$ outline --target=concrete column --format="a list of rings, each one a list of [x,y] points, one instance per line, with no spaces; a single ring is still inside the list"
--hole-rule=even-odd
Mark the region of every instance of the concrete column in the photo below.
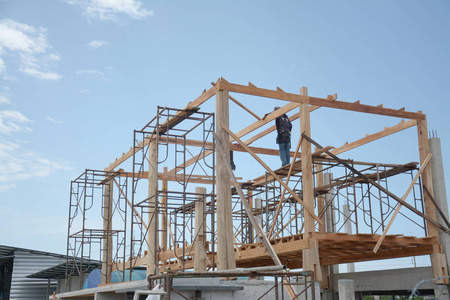
[[[216,152],[217,199],[217,239],[218,245],[217,249],[218,257],[218,270],[236,269],[236,265],[233,241],[232,210],[231,193],[231,178],[226,166],[223,164],[228,163],[230,158],[229,135],[221,126],[221,124],[229,128],[229,108],[228,91],[218,91],[216,94],[216,131],[217,137],[222,145],[227,158],[226,163],[219,157],[220,153]]]
[[[352,226],[350,216],[350,210],[349,205],[343,205],[343,211],[345,223],[344,224],[345,233],[350,234],[352,234]],[[355,272],[355,264],[353,263],[347,263],[347,272]]]
[[[113,250],[112,224],[112,216],[113,194],[113,189],[112,180],[110,180],[104,184],[103,205],[103,228],[104,236],[102,240],[102,270],[101,283],[103,284],[111,282],[111,274]]]
[[[196,187],[194,191],[198,194],[195,204],[195,230],[196,240],[195,244],[194,265],[194,272],[202,272],[206,271],[207,263],[206,258],[204,229],[205,203],[205,198],[201,195],[206,193],[206,188],[202,187]]]
[[[258,224],[260,224],[261,228],[263,228],[262,215],[262,199],[260,198],[255,198],[254,201],[254,208],[261,213],[257,215],[255,215],[255,219],[257,220]],[[257,242],[262,242],[262,238],[259,235],[256,229],[254,230],[255,234],[255,237],[257,237]]]
[[[157,219],[156,208],[158,200],[157,198],[158,180],[158,165],[157,140],[152,140],[149,145],[149,159],[148,182],[148,196],[149,202],[148,227],[147,242],[148,246],[147,265],[147,276],[156,274],[156,263],[157,239]]]
[[[430,153],[433,155],[430,161],[431,165],[431,170],[433,182],[433,186],[434,198],[448,220],[449,216],[448,206],[446,190],[444,173],[443,164],[443,160],[441,148],[440,138],[433,137],[429,139]],[[450,256],[450,236],[439,229],[439,238],[442,245],[443,251],[446,257],[447,261],[447,265],[449,268]],[[439,213],[437,217],[438,222],[442,224],[446,224],[445,223]]]
[[[354,285],[353,280],[341,279],[342,280],[338,280],[338,286],[339,296],[339,300],[355,300],[355,298]]]
[[[446,257],[442,252],[442,248],[440,244],[435,244],[433,247],[433,251],[430,255],[431,262],[433,273],[433,278],[442,278],[435,283],[439,284],[449,284],[449,279],[445,277],[448,276]],[[430,152],[429,145],[427,124],[426,120],[417,120],[417,126],[419,150],[420,161],[421,166]],[[427,188],[432,197],[434,197],[433,181],[430,164],[422,171],[422,186]],[[437,213],[435,207],[428,194],[424,192],[423,198],[426,216],[437,222]],[[427,221],[427,237],[435,237],[439,238],[439,232],[438,228]]]

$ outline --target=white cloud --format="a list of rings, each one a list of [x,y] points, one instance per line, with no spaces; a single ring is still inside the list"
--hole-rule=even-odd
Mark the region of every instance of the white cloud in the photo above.
[[[98,75],[103,75],[104,73],[100,71],[96,70],[78,70],[77,69],[76,74],[81,74]]]
[[[96,49],[103,46],[107,46],[109,43],[106,41],[92,40],[94,41],[89,42],[87,45],[89,48]]]
[[[43,72],[36,69],[30,68],[25,68],[20,70],[27,74],[35,77],[39,79],[46,80],[57,80],[61,79],[61,75],[58,74],[53,72]]]
[[[0,192],[8,190],[16,187],[17,185],[13,183],[3,184],[0,183]]]
[[[33,76],[39,79],[48,80],[59,80],[61,76],[53,72],[47,70],[54,62],[60,60],[60,56],[54,53],[50,53],[51,46],[48,41],[47,36],[47,29],[42,27],[37,28],[8,19],[4,19],[0,21],[0,55],[8,55],[9,57],[18,58],[21,66],[19,70],[26,74]],[[6,63],[0,56],[0,73],[6,73]]]
[[[2,74],[6,72],[6,65],[3,59],[0,56],[0,74]],[[1,51],[0,53],[1,55]]]
[[[10,135],[14,133],[23,132],[28,132],[33,131],[25,125],[31,122],[31,121],[21,113],[19,111],[11,110],[4,110],[0,112],[0,133],[7,134],[5,135]]]
[[[88,89],[83,89],[78,91],[80,92],[78,93],[84,93],[85,94],[90,93],[90,90]]]
[[[57,120],[49,116],[45,119],[55,124],[62,124],[62,121]]]
[[[9,104],[11,103],[7,96],[0,94],[0,104]]]
[[[142,1],[136,0],[66,0],[66,2],[73,5],[77,5],[83,8],[84,12],[84,15],[90,19],[111,20],[118,20],[118,15],[122,14],[126,15],[131,18],[136,19],[142,19],[149,16],[153,16],[153,11],[150,11],[142,7],[143,5]]]
[[[4,190],[16,187],[15,182],[30,179],[37,177],[45,177],[58,170],[68,170],[70,169],[66,163],[62,161],[51,161],[39,153],[30,150],[17,143],[9,142],[0,142],[0,190]]]

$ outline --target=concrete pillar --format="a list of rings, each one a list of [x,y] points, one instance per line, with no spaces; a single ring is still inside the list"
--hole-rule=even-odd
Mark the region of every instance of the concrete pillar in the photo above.
[[[218,245],[217,249],[218,257],[218,270],[236,269],[236,265],[233,241],[232,209],[231,194],[231,178],[226,166],[223,164],[228,163],[230,158],[229,135],[221,126],[221,124],[229,128],[229,99],[228,91],[218,91],[216,94],[216,133],[219,140],[227,157],[226,163],[219,157],[220,153],[216,152],[217,199],[217,241]]]
[[[430,153],[433,155],[430,161],[433,182],[433,186],[434,198],[448,220],[449,216],[448,206],[446,190],[444,173],[443,164],[443,160],[441,148],[440,138],[434,137],[429,139]],[[439,229],[439,236],[442,247],[447,260],[447,264],[449,267],[450,257],[450,236]],[[439,213],[437,217],[438,222],[442,224],[446,224],[445,223]]]
[[[206,188],[202,187],[196,187],[194,191],[198,194],[195,204],[195,232],[196,240],[195,244],[194,265],[194,272],[202,272],[206,271],[207,265],[205,246],[205,238],[204,234],[205,228],[204,229],[205,203],[205,199],[203,195],[206,194]]]
[[[434,283],[441,284],[449,284],[448,275],[446,257],[442,252],[442,248],[440,244],[435,244],[433,247],[433,251],[430,255],[431,262],[433,273],[433,278],[442,278]],[[431,197],[426,193],[423,194],[423,198],[426,215],[432,220],[437,221],[437,214],[435,206],[431,200],[434,195],[433,182],[431,170],[431,166],[429,164],[422,173],[422,186],[428,190],[431,195]],[[427,124],[426,120],[417,120],[417,126],[419,150],[420,161],[421,166],[430,152],[429,145]],[[427,237],[435,237],[439,238],[439,232],[438,228],[427,221]]]
[[[260,224],[261,228],[263,228],[262,215],[262,199],[260,198],[255,198],[254,201],[254,208],[259,212],[261,212],[257,215],[255,215],[255,219],[257,220],[258,224]],[[256,229],[254,229],[255,235],[256,238],[257,236],[257,242],[262,242],[262,238],[259,235]]]
[[[148,182],[148,196],[149,202],[148,227],[147,242],[148,246],[147,265],[147,276],[156,274],[156,263],[157,239],[157,219],[156,208],[157,204],[158,174],[158,165],[157,140],[152,140],[149,145],[149,159]]]
[[[352,227],[350,215],[350,209],[349,205],[343,205],[343,209],[344,219],[345,223],[344,224],[345,233],[350,234],[352,234]],[[355,264],[353,263],[347,263],[347,272],[355,272]]]
[[[102,241],[102,270],[101,283],[103,284],[111,282],[111,274],[113,251],[112,225],[112,216],[113,194],[113,189],[112,180],[108,180],[104,185],[103,194],[103,229],[104,235]]]
[[[339,300],[355,300],[355,296],[354,285],[353,280],[343,279],[339,280],[338,281],[338,286],[339,296]]]

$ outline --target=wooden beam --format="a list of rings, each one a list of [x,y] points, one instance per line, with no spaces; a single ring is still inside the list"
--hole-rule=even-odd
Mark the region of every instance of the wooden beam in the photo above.
[[[185,109],[190,110],[194,108],[199,106],[215,95],[218,90],[218,86],[216,85],[212,87],[207,91],[202,93],[198,98],[191,102],[189,102]]]
[[[339,101],[330,101],[324,98],[312,97],[265,89],[259,88],[252,86],[245,86],[222,81],[219,88],[221,90],[226,90],[230,92],[234,92],[244,94],[288,101],[299,103],[306,103],[312,105],[327,107],[358,112],[382,115],[402,118],[422,120],[425,120],[425,115],[421,113],[408,112],[402,110],[390,109],[382,107]]]
[[[229,104],[227,91],[219,91],[216,95],[216,132],[214,135],[216,142],[223,145],[226,158],[223,160],[219,158],[216,159],[216,166],[217,206],[217,218],[218,264],[218,270],[222,270],[235,269],[236,267],[233,243],[232,199],[231,194],[230,175],[226,168],[230,166],[230,159],[229,138],[227,132],[219,124],[225,124],[228,128],[229,122]],[[220,156],[216,151],[216,156]]]
[[[342,146],[331,151],[332,154],[338,155],[345,152],[363,145],[379,139],[390,135],[403,130],[417,125],[417,120],[410,120],[406,121],[406,123],[403,119],[400,123],[391,127],[388,127],[383,130],[373,134],[367,135],[365,137],[355,141],[351,143],[346,143]]]
[[[233,97],[229,95],[229,99],[231,100],[246,111],[258,120],[261,120],[261,118],[257,115],[254,113],[240,102],[236,99]]]
[[[240,138],[250,133],[255,130],[272,121],[286,113],[296,108],[300,104],[296,103],[289,103],[279,109],[276,110],[267,115],[263,120],[257,121],[256,122],[237,132],[236,131],[236,135]],[[229,141],[232,141],[231,137]]]
[[[388,231],[393,223],[393,222],[398,214],[403,204],[399,203],[396,208],[382,234],[373,250],[374,253],[376,253],[381,245]],[[416,182],[419,178],[422,173],[429,162],[431,158],[432,154],[429,154],[421,166],[418,172],[413,179],[411,183],[407,189],[405,193],[401,199],[402,201],[406,201],[406,199],[413,188]]]
[[[219,125],[235,140],[243,147],[247,150],[247,152],[253,156],[272,176],[275,180],[276,180],[284,187],[285,187],[295,200],[299,202],[307,211],[311,213],[316,220],[320,223],[322,222],[316,215],[315,217],[314,211],[311,211],[309,207],[307,209],[304,205],[304,202],[300,199],[292,189],[278,177],[272,169],[271,169],[250,149],[233,133],[225,126],[222,124]]]
[[[213,86],[207,91],[203,93],[198,98],[193,101],[188,103],[184,110],[190,111],[194,109],[202,104],[215,95],[218,90],[218,86]],[[122,163],[132,156],[133,156],[134,152],[133,153],[133,148],[130,148],[130,150],[123,154],[121,157],[117,159],[106,168],[104,169],[107,171],[112,171]],[[151,140],[146,138],[141,146],[147,146],[150,141]],[[138,151],[140,150],[136,150],[136,152]]]

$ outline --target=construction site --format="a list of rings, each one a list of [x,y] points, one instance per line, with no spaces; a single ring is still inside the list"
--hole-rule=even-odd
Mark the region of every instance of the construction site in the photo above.
[[[338,265],[427,255],[431,263],[431,278],[426,291],[444,291],[448,300],[448,261],[446,245],[450,231],[444,181],[440,173],[439,150],[434,149],[428,135],[426,115],[422,112],[367,105],[355,100],[340,100],[336,93],[323,97],[310,96],[306,87],[300,88],[298,93],[288,93],[280,88],[270,89],[232,83],[221,77],[196,98],[179,108],[169,108],[158,103],[145,109],[157,112],[148,123],[133,132],[133,145],[123,145],[124,152],[102,170],[87,169],[71,182],[65,274],[54,297],[60,299],[143,299],[149,295],[159,299],[353,299],[357,288],[356,279],[339,272]],[[360,148],[380,147],[376,141],[399,134],[408,129],[413,141],[406,143],[401,139],[388,147],[417,158],[410,161],[391,162],[389,158],[370,157],[370,150],[365,160],[349,158],[346,152]],[[341,111],[375,118],[379,132],[370,132],[354,140],[346,140],[345,131],[333,131],[329,114],[338,116]],[[294,126],[291,144],[290,163],[280,168],[275,120],[286,113]],[[329,122],[329,136],[340,136],[341,144],[335,145],[317,133],[310,116],[319,116],[324,111],[329,112],[322,122]],[[397,288],[389,288],[397,293],[410,293],[413,287],[405,288],[398,283]],[[264,100],[268,114],[258,115],[254,111]],[[395,125],[382,123],[388,118],[395,119]],[[98,280],[93,286],[88,284],[95,274]],[[364,128],[365,122],[359,122],[356,126]],[[370,291],[374,295],[378,295],[375,287]],[[343,298],[344,292],[354,295]]]

